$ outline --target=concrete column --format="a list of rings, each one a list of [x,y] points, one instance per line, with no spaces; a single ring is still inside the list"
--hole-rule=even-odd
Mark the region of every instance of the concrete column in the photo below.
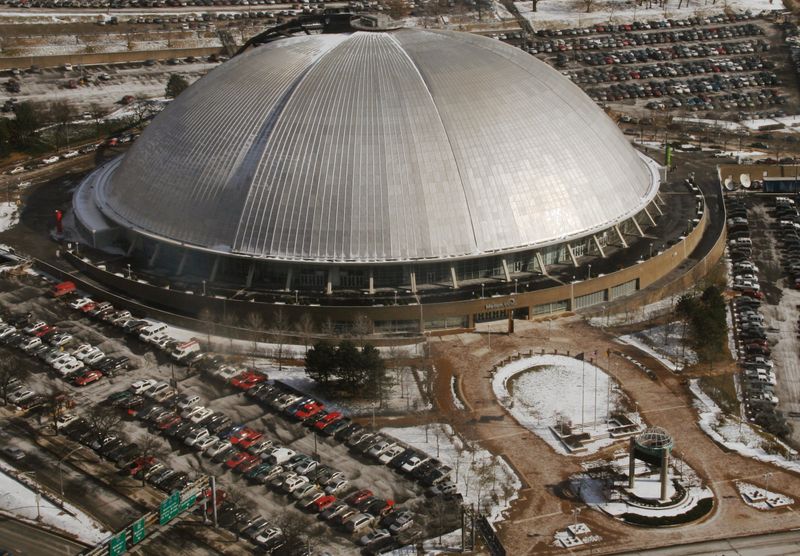
[[[629,479],[628,488],[633,489],[635,485],[635,441],[633,437],[631,437],[629,443]]]
[[[543,275],[548,276],[550,276],[549,275],[546,269],[546,266],[540,252],[536,251],[536,257],[538,264],[539,262],[540,269]]]
[[[636,228],[640,236],[640,237],[644,237],[645,235],[642,229],[637,220],[635,214],[631,219],[631,220]]]
[[[452,284],[453,289],[457,289],[459,288],[456,271],[455,266],[451,266],[450,269]]]
[[[412,271],[410,274],[411,289],[412,293],[417,293],[417,289],[416,278],[415,272]]]
[[[569,255],[575,267],[578,267],[579,265],[572,249],[570,243],[565,243]]]
[[[329,269],[327,273],[326,286],[326,294],[331,296],[332,292],[332,270]]]
[[[654,201],[654,202],[651,203],[654,208],[656,209],[659,214],[663,216],[665,214],[659,206],[658,203]]]
[[[178,267],[176,273],[177,276],[180,276],[183,272],[188,254],[186,251],[183,251]]]
[[[157,243],[152,255],[149,260],[148,263],[148,267],[153,267],[157,258],[160,252],[161,244],[162,243]]]
[[[374,273],[372,268],[370,268],[369,275],[369,294],[373,294],[375,293],[374,282]]]
[[[628,245],[618,225],[615,225],[614,228],[620,240],[622,245],[624,248],[628,248]]]
[[[654,227],[655,225],[656,227],[656,223],[649,211],[647,207],[645,207],[644,210],[644,212]]]
[[[502,266],[504,274],[505,280],[506,282],[510,282],[511,280],[510,274],[507,262],[505,258],[503,258],[502,261]]]
[[[255,264],[251,263],[249,267],[248,272],[246,279],[246,283],[245,284],[247,288],[251,288],[255,270]]]
[[[663,199],[660,194],[660,192],[657,192],[656,194],[656,198],[660,201],[662,205],[666,205],[665,201]]]
[[[284,290],[288,292],[291,291],[292,286],[293,272],[293,268],[290,266],[288,269],[285,282],[285,286]]]
[[[137,236],[134,236],[133,240],[130,245],[126,254],[127,257],[130,257],[133,253],[138,244],[139,238],[138,234]]]
[[[606,257],[604,250],[599,241],[595,233],[594,235],[593,233],[592,237],[594,241],[596,246],[598,249],[600,253],[602,258]]]
[[[219,269],[220,259],[219,257],[216,257],[212,266],[211,272],[208,281],[210,282],[214,282],[216,278]]]
[[[661,494],[660,499],[661,503],[669,501],[668,491],[669,477],[668,466],[669,468],[669,452],[665,449],[662,453],[661,468],[660,472]]]

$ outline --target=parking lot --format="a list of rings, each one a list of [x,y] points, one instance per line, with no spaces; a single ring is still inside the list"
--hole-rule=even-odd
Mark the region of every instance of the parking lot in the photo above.
[[[617,110],[637,114],[667,111],[673,115],[683,112],[714,111],[716,117],[737,116],[741,112],[769,115],[784,115],[786,106],[797,101],[796,77],[781,28],[770,20],[742,14],[655,22],[641,22],[625,25],[598,25],[590,28],[542,31],[526,46],[529,51],[558,68],[598,102],[612,106]]]
[[[43,427],[49,424],[54,392],[61,392],[73,407],[60,413],[60,427],[72,440],[91,447],[134,481],[144,479],[165,492],[186,487],[202,474],[218,477],[220,522],[267,549],[299,541],[287,523],[300,523],[316,544],[334,554],[351,554],[363,536],[373,533],[371,548],[403,545],[415,538],[427,538],[453,529],[458,524],[460,495],[450,479],[451,468],[386,436],[352,423],[346,415],[274,378],[282,376],[272,361],[203,353],[196,341],[168,341],[162,324],[139,319],[97,301],[89,301],[67,287],[58,300],[47,295],[49,285],[32,275],[5,282],[0,302],[7,309],[0,335],[1,350],[23,357],[27,366],[9,387],[9,401],[32,418],[44,411]],[[97,431],[98,415],[112,412],[123,418],[112,430]],[[271,530],[287,529],[286,535]]]

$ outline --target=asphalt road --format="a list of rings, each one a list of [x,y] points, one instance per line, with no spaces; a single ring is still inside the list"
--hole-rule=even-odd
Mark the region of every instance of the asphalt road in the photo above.
[[[66,539],[62,537],[19,521],[4,518],[0,518],[0,550],[10,550],[14,556],[65,556],[77,554],[84,549],[84,545]]]
[[[621,553],[627,556],[763,556],[781,556],[800,555],[800,530],[764,535],[688,544],[655,549]]]

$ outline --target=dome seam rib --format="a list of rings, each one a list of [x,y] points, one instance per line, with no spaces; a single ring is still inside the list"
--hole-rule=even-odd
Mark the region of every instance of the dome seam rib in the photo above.
[[[455,169],[458,174],[458,182],[461,189],[469,219],[470,229],[472,232],[474,251],[480,252],[472,211],[461,171],[449,132],[442,118],[437,104],[429,86],[416,63],[403,46],[395,37],[392,33],[387,33],[387,35],[409,62],[411,66],[419,78],[424,88],[430,99],[437,118],[441,126],[447,141],[450,153],[454,162]]]

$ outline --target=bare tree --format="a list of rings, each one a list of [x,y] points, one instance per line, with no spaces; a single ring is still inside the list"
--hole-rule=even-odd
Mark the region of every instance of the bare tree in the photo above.
[[[101,134],[101,130],[103,119],[105,115],[105,111],[102,106],[98,103],[91,103],[89,111],[94,122],[95,128],[95,135],[99,138]]]
[[[308,353],[308,346],[311,336],[314,331],[314,322],[309,313],[303,313],[295,326],[297,330],[303,339],[304,343],[305,352]]]
[[[66,390],[59,383],[50,389],[46,396],[46,404],[52,420],[53,430],[57,435],[59,431],[58,426],[58,419],[65,409],[72,404],[71,398]]]
[[[283,349],[286,339],[286,332],[289,328],[289,322],[285,314],[282,309],[278,309],[275,313],[273,319],[272,326],[270,329],[270,334],[274,343],[276,343],[278,347],[277,352],[277,358],[279,367],[279,371],[282,371],[283,355]]]
[[[290,515],[284,514],[276,520],[276,524],[282,531],[285,542],[284,548],[279,552],[284,556],[299,556],[312,553],[314,549],[315,539],[321,538],[324,534],[324,530],[322,526],[318,524],[309,527],[305,522]]]
[[[140,455],[145,462],[151,458],[158,459],[166,457],[171,452],[168,443],[162,438],[150,433],[145,433],[140,439],[138,443],[140,450]],[[145,474],[142,472],[142,486],[145,486]]]
[[[356,317],[353,323],[352,330],[353,334],[359,341],[359,347],[363,349],[364,345],[364,337],[371,332],[372,323],[366,314],[360,313]]]
[[[237,509],[241,509],[251,511],[255,509],[255,505],[253,501],[247,497],[242,489],[235,486],[226,489],[226,501],[232,503]],[[236,536],[238,542],[242,523],[241,513],[237,511],[233,512],[234,522],[231,527]]]
[[[74,106],[66,100],[61,99],[53,102],[50,106],[50,116],[52,120],[56,125],[55,131],[56,145],[56,149],[59,150],[61,146],[61,139],[65,138],[67,149],[69,146],[69,133],[72,122],[76,116],[76,111]]]
[[[328,318],[323,323],[321,331],[323,335],[328,336],[334,336],[336,332],[334,323],[333,323],[332,319]]]
[[[26,372],[16,365],[12,365],[8,359],[0,359],[0,398],[2,398],[3,404],[8,406],[8,397],[16,388],[19,382],[24,378],[25,378]]]
[[[586,9],[586,13],[588,13],[590,12],[592,7],[594,4],[594,0],[583,0]]]
[[[230,351],[233,352],[233,334],[231,329],[236,327],[239,323],[236,313],[229,312],[224,314],[223,319],[223,324],[227,327],[226,334],[228,337],[230,345]]]
[[[253,312],[248,315],[247,322],[252,331],[253,343],[253,366],[255,369],[255,358],[258,354],[258,342],[260,338],[264,324],[264,320],[260,313]]]
[[[214,326],[214,314],[209,308],[205,307],[199,312],[198,318],[204,325],[207,336],[207,344],[206,349],[211,352],[211,341],[210,337]]]
[[[106,405],[95,405],[90,409],[86,415],[87,420],[98,436],[105,436],[111,434],[115,434],[119,432],[122,419],[122,415],[116,408]]]

